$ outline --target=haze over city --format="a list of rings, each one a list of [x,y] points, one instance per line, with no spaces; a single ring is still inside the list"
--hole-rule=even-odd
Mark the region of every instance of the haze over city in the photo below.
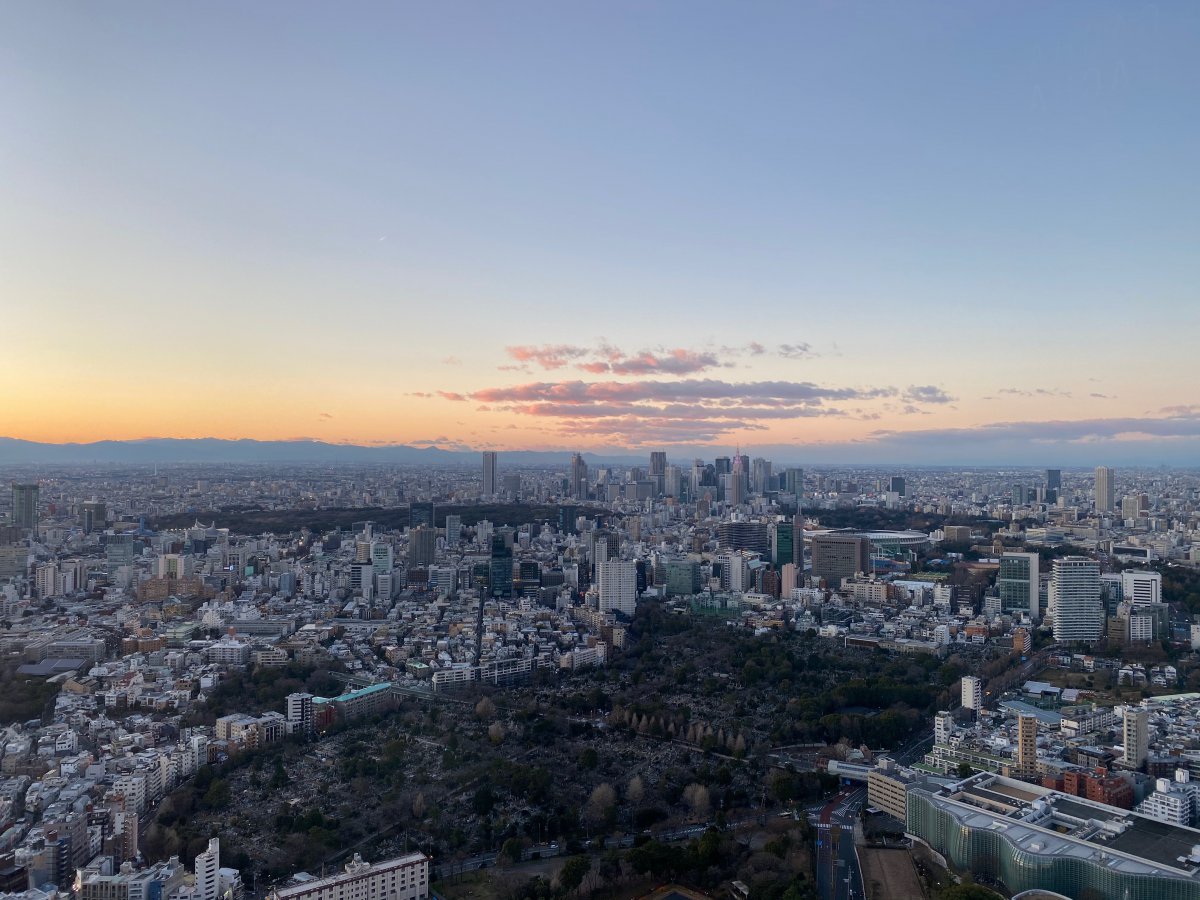
[[[0,435],[45,442],[214,437],[474,449],[626,452],[661,446],[682,458],[746,448],[783,460],[1017,464],[1186,463],[1200,446],[1193,343],[1200,317],[1195,118],[1200,10],[1194,5],[1062,4],[757,4],[752,17],[736,4],[498,4],[204,4],[7,4],[0,12],[0,101],[6,110],[0,285],[10,335]]]

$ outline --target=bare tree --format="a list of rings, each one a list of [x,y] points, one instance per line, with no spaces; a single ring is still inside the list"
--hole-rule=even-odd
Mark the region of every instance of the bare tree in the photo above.
[[[616,792],[610,784],[602,783],[594,788],[583,810],[583,817],[588,827],[599,827],[607,821],[616,802]]]
[[[689,785],[684,789],[683,798],[688,805],[693,816],[698,819],[702,819],[706,817],[710,809],[711,803],[708,789],[702,785],[695,783]]]
[[[492,700],[488,697],[482,697],[475,707],[475,714],[482,720],[487,721],[493,719],[496,714],[496,707]]]
[[[627,802],[635,806],[641,803],[644,798],[645,793],[644,784],[640,776],[636,775],[629,780],[626,788],[625,795]]]

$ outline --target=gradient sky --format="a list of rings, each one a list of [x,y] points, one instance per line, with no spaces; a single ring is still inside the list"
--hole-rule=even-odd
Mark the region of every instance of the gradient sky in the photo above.
[[[287,3],[34,2],[0,4],[0,302],[5,330],[0,436],[56,441],[154,436],[288,438],[509,449],[815,445],[810,456],[838,456],[845,447],[916,462],[953,446],[962,461],[998,462],[1035,445],[1046,459],[1193,458],[1200,446],[1200,52],[1200,3],[707,3],[701,2]]]

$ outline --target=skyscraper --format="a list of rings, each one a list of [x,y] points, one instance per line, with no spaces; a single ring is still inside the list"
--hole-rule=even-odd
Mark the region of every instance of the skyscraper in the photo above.
[[[636,609],[636,568],[634,562],[617,559],[609,559],[596,565],[599,597],[599,611],[603,613],[611,610],[632,617]]]
[[[491,550],[489,564],[489,595],[493,597],[511,598],[513,594],[513,550],[504,533],[498,532],[491,537]]]
[[[569,474],[569,493],[572,498],[585,499],[587,495],[588,475],[588,467],[582,456],[578,453],[573,453],[571,458]]]
[[[36,529],[38,521],[39,487],[38,483],[24,484],[12,482],[12,523],[15,527],[23,529]]]
[[[498,493],[497,468],[497,453],[493,451],[483,451],[482,456],[482,473],[481,496],[493,496]]]
[[[890,491],[897,494],[901,497],[906,497],[906,487],[905,478],[902,476],[890,476]]]
[[[1099,513],[1111,513],[1116,509],[1115,493],[1115,471],[1111,468],[1102,466],[1095,469],[1095,510]]]
[[[410,568],[426,567],[434,562],[436,555],[436,541],[437,531],[431,525],[420,525],[410,531],[408,562]]]
[[[650,457],[649,475],[652,477],[665,475],[666,465],[666,453],[663,451],[651,451]]]
[[[85,533],[89,534],[97,530],[103,530],[106,522],[106,507],[104,501],[92,500],[82,502],[80,514],[82,528]]]
[[[1039,568],[1040,556],[1035,553],[1006,552],[1001,556],[997,584],[1002,611],[1006,613],[1027,612],[1032,619],[1036,620],[1040,613],[1039,605],[1040,577]]]
[[[1046,486],[1048,490],[1057,490],[1061,489],[1061,469],[1046,469]]]
[[[795,494],[798,498],[803,492],[804,470],[801,468],[786,468],[784,474],[784,483],[783,488],[786,493]]]
[[[1104,608],[1101,596],[1099,563],[1087,557],[1069,556],[1053,560],[1049,602],[1054,621],[1053,630],[1055,640],[1062,642],[1095,642],[1102,636],[1104,623]]]

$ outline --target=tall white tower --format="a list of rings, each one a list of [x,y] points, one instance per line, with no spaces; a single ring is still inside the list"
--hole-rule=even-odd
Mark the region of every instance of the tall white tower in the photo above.
[[[1087,557],[1069,556],[1053,560],[1049,602],[1054,621],[1053,630],[1055,640],[1062,642],[1095,642],[1102,636],[1104,623],[1104,609],[1101,597],[1100,563]]]

